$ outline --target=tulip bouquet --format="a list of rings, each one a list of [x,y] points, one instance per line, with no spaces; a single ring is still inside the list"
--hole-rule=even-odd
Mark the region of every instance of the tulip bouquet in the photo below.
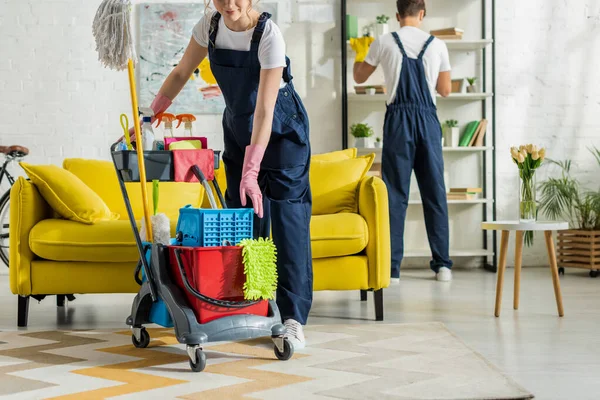
[[[545,157],[545,149],[532,144],[522,145],[518,148],[513,146],[511,149],[511,155],[513,160],[519,169],[520,185],[519,196],[519,218],[521,222],[532,222],[536,220],[537,212],[537,207],[535,187],[535,175],[536,169],[540,167]]]

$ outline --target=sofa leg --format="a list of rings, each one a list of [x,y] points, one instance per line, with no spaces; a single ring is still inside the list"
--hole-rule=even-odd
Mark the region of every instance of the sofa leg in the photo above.
[[[367,301],[367,290],[360,290],[360,298],[362,302]]]
[[[374,295],[375,311],[376,321],[383,321],[384,317],[383,306],[383,289],[379,289],[374,291]]]
[[[57,307],[64,307],[65,299],[65,295],[57,295],[56,297],[56,301]]]
[[[28,323],[29,300],[29,296],[18,296],[18,327],[26,327]]]

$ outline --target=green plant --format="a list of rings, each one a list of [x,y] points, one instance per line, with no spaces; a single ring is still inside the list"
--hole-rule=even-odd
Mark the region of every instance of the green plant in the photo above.
[[[246,281],[243,286],[245,300],[274,299],[274,295],[277,288],[277,283],[278,277],[276,263],[277,258],[276,247],[271,239],[260,238],[258,239],[244,239],[237,245],[242,247],[242,256]]]
[[[380,137],[376,137],[375,141],[376,139],[376,142],[380,143],[378,142],[381,142],[381,138]]]
[[[470,86],[473,86],[477,80],[477,78],[475,77],[469,77],[471,78],[466,78]]]
[[[453,128],[458,127],[458,121],[456,120],[446,120],[445,122],[445,126],[449,128]]]
[[[383,24],[387,23],[390,17],[389,17],[385,15],[381,15],[376,17],[376,20],[378,24]]]
[[[558,166],[561,171],[561,177],[551,177],[540,183],[541,198],[540,199],[540,209],[550,220],[564,219],[568,220],[571,228],[583,230],[600,230],[600,187],[593,190],[582,188],[580,182],[571,175],[571,160],[560,161],[548,160],[553,165]],[[594,147],[593,149],[589,149],[594,156],[600,168],[600,150]]]
[[[356,138],[367,138],[373,136],[374,132],[372,128],[368,124],[360,123],[356,123],[358,124],[353,124],[351,127],[351,135]]]

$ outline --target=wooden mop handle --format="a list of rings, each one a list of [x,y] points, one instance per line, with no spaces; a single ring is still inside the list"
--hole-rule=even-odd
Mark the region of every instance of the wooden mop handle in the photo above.
[[[140,177],[140,181],[142,192],[142,197],[143,207],[146,229],[146,237],[149,243],[153,243],[152,230],[150,216],[148,205],[145,164],[144,162],[143,149],[140,128],[138,105],[136,91],[133,65],[133,61],[129,58],[128,63],[129,81],[135,132],[137,147],[136,146],[137,151],[138,165]]]

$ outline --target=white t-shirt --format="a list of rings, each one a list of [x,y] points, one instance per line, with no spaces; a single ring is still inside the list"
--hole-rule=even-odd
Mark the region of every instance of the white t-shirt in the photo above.
[[[266,23],[258,48],[258,57],[262,69],[271,69],[279,67],[286,67],[285,41],[279,27],[269,19]],[[249,51],[251,47],[251,43],[254,27],[249,30],[239,32],[230,30],[225,24],[223,17],[220,17],[216,40],[215,47],[220,49],[224,49],[244,51]],[[199,45],[204,47],[208,47],[211,18],[216,11],[212,11],[203,16],[193,29],[193,36]],[[286,83],[282,80],[280,86],[284,87]]]
[[[394,100],[400,76],[403,57],[402,53],[392,34],[388,33],[375,40],[370,47],[365,62],[373,66],[382,65],[388,96],[388,105]],[[436,104],[436,89],[439,73],[451,70],[447,46],[442,40],[435,38],[429,45],[423,57],[424,67],[429,88],[434,104]],[[416,27],[406,26],[397,31],[398,35],[409,58],[417,58],[430,35]]]

